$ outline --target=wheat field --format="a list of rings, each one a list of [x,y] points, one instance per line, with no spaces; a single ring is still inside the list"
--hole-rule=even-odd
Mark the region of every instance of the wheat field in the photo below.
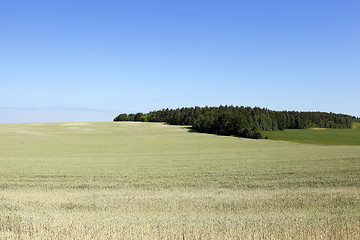
[[[180,126],[170,126],[159,123],[105,122],[83,123],[54,123],[0,124],[0,239],[355,239],[360,239],[360,146],[330,146],[290,143],[279,141],[245,139],[192,132]]]

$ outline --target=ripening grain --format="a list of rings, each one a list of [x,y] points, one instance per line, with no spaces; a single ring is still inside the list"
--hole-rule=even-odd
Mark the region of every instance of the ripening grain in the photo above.
[[[181,127],[164,125],[159,123],[121,123],[0,124],[0,239],[198,239],[360,239],[360,146],[325,146],[245,139],[189,132]]]

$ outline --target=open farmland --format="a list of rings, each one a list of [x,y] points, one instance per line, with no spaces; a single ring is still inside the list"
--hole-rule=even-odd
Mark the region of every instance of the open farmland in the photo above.
[[[320,144],[329,145],[360,145],[360,123],[356,121],[353,125],[352,129],[329,129],[321,128],[299,129],[287,129],[283,131],[262,131],[263,135],[268,137],[273,140],[280,140],[293,142],[304,143]]]
[[[360,239],[360,146],[330,146],[292,143],[276,141],[247,139],[190,132],[179,126],[171,126],[158,123],[125,122],[117,123],[96,123],[0,124],[0,239],[199,239]]]

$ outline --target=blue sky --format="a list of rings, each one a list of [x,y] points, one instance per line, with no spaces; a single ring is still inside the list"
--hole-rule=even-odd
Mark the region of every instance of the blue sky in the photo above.
[[[79,0],[27,1],[0,1],[0,122],[111,121],[118,113],[145,112],[165,108],[174,108],[186,106],[202,106],[233,105],[256,106],[277,110],[320,111],[334,112],[360,116],[359,96],[360,82],[360,1],[169,1],[83,1]]]

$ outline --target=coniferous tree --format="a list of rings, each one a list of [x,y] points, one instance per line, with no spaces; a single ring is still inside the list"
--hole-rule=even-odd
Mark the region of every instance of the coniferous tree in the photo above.
[[[326,128],[351,128],[353,121],[360,121],[359,117],[353,117],[348,115],[319,112],[274,111],[263,108],[255,107],[255,108],[239,106],[199,107],[197,106],[193,108],[164,109],[150,112],[146,114],[141,113],[133,114],[121,114],[114,118],[114,121],[137,121],[164,122],[175,125],[189,125],[195,130],[200,132],[220,134],[221,135],[231,135],[252,138],[262,138],[260,131],[272,131],[290,129],[302,129],[315,127]]]

